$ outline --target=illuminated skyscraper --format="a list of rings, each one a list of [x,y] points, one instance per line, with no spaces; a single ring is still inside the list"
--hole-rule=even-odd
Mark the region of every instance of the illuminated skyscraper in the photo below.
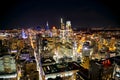
[[[90,43],[88,42],[84,42],[82,49],[82,61],[83,61],[81,65],[86,69],[89,69],[89,65],[90,57],[89,59],[90,53]]]
[[[66,21],[66,30],[72,29],[71,28],[71,21]]]
[[[53,26],[52,29],[52,37],[56,37],[58,35],[57,30],[55,26]]]
[[[77,59],[77,44],[75,40],[73,43],[73,61],[76,61]]]
[[[25,32],[23,28],[22,31],[22,38],[24,39],[28,38],[27,34]]]
[[[72,33],[71,25],[71,21],[66,21],[66,25],[64,25],[63,20],[61,17],[61,25],[60,34],[61,40],[64,44],[64,42],[69,42],[70,38],[72,39],[73,31]]]
[[[61,20],[61,25],[60,34],[61,42],[64,43],[65,41],[65,29],[62,17]]]
[[[64,31],[65,28],[62,17],[61,20],[61,29],[63,29]]]
[[[50,37],[52,37],[52,32],[50,30],[49,26],[48,21],[47,21],[45,29],[46,31],[45,32],[45,36]]]
[[[71,26],[71,21],[66,21],[66,26],[65,31],[66,29],[65,34],[66,32],[66,39],[68,43],[71,37],[72,39],[73,34]]]
[[[16,63],[14,57],[10,55],[5,55],[1,57],[0,58],[0,79],[5,79],[16,78],[17,76],[17,72]]]
[[[45,30],[49,30],[49,27],[48,20],[46,24]]]

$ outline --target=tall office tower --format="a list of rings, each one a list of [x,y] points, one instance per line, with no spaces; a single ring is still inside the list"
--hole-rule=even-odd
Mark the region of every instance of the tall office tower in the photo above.
[[[73,43],[73,61],[77,61],[77,44],[75,40]]]
[[[91,60],[90,63],[90,71],[89,72],[90,76],[90,80],[111,80],[113,76],[114,66],[114,64],[110,64],[112,63],[108,60],[99,61]]]
[[[65,28],[65,26],[63,22],[63,19],[61,17],[61,29],[64,30]]]
[[[2,40],[0,40],[0,48],[2,45]]]
[[[68,43],[71,37],[72,38],[73,33],[72,30],[71,25],[71,21],[66,21],[66,33],[65,31],[66,35],[66,39]]]
[[[71,28],[71,21],[66,21],[66,30],[70,30]]]
[[[24,29],[22,29],[22,38],[24,39],[28,38],[27,34],[26,34]]]
[[[92,60],[90,62],[90,68],[89,72],[90,78],[92,80],[102,80],[101,74],[102,72],[102,65],[98,63],[96,62],[98,61]]]
[[[82,61],[83,61],[81,65],[82,66],[86,69],[89,69],[89,65],[90,57],[89,59],[91,49],[90,48],[90,43],[88,42],[84,42],[82,49]]]
[[[49,27],[48,20],[46,24],[45,30],[49,30]]]
[[[14,79],[15,80],[17,77],[17,69],[16,62],[14,57],[10,55],[5,55],[1,57],[0,58],[0,79],[5,79],[3,80],[10,79]]]
[[[120,55],[120,41],[117,41],[115,47],[116,45],[116,49],[117,55]]]
[[[52,32],[50,30],[49,26],[48,21],[47,21],[45,29],[46,31],[45,32],[45,36],[48,37],[52,37]]]
[[[61,42],[64,43],[65,43],[66,39],[65,28],[62,17],[61,19],[61,25],[60,34]]]
[[[52,31],[52,36],[55,37],[56,37],[58,33],[57,34],[57,30],[55,26],[53,26]]]

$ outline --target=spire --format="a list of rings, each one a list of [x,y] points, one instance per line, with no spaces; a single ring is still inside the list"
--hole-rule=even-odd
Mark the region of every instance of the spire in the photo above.
[[[61,23],[63,23],[63,19],[61,17]]]
[[[50,26],[48,24],[48,22],[47,20],[46,26]]]
[[[49,25],[47,20],[46,25],[46,30],[49,30]]]

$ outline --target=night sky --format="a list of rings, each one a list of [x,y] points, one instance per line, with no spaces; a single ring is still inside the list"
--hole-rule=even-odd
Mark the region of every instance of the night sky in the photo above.
[[[50,27],[55,26],[59,27],[60,25],[60,18],[62,17],[64,20],[64,22],[68,20],[70,20],[72,24],[72,27],[78,28],[83,27],[93,27],[100,26],[98,27],[105,26],[119,26],[120,22],[120,19],[119,4],[118,0],[0,0],[0,29],[6,29],[17,28],[22,27],[23,28],[40,26],[43,27],[45,26],[47,21],[49,22],[49,25]]]

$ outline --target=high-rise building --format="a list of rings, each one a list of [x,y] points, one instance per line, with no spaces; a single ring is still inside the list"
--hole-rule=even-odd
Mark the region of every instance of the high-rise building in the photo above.
[[[77,61],[77,44],[75,40],[73,43],[73,61]]]
[[[84,42],[82,49],[82,62],[81,67],[82,65],[85,69],[89,69],[89,65],[90,57],[90,51],[91,51],[90,47],[90,43],[88,42]]]
[[[5,55],[1,57],[0,58],[0,80],[1,78],[4,79],[17,78],[17,69],[16,66],[17,68],[16,63],[14,57],[13,57],[10,55]]]
[[[90,63],[90,76],[91,80],[108,80],[112,79],[113,75],[114,67],[114,63],[113,65],[109,59],[106,60],[100,61],[95,60],[91,60]]]
[[[22,29],[22,38],[24,39],[28,38],[27,34],[26,34],[24,29]]]
[[[65,26],[63,22],[63,19],[61,17],[61,29],[63,29],[64,31],[65,27]]]
[[[0,48],[2,45],[2,40],[0,40]]]
[[[52,31],[52,37],[57,37],[58,35],[58,34],[57,30],[55,26],[53,26]]]
[[[120,41],[116,42],[116,46],[115,44],[116,48],[117,55],[120,55]]]
[[[48,37],[52,37],[52,32],[50,30],[48,22],[46,23],[45,32],[45,36]]]
[[[93,80],[103,80],[101,79],[102,67],[101,69],[102,65],[98,63],[94,60],[91,60],[90,63],[90,72],[89,70],[90,74],[90,79]]]
[[[61,42],[64,43],[65,43],[66,39],[66,32],[65,28],[62,17],[61,20],[61,25],[60,34]]]
[[[73,32],[71,26],[71,21],[66,21],[66,38],[68,42],[72,37],[73,36]]]
[[[71,28],[71,21],[66,21],[66,30],[72,29]]]
[[[63,43],[68,42],[69,42],[73,34],[71,26],[71,21],[66,21],[66,25],[64,25],[63,20],[61,17],[61,25],[60,34],[61,40]]]
[[[49,30],[49,25],[47,20],[45,30]]]

